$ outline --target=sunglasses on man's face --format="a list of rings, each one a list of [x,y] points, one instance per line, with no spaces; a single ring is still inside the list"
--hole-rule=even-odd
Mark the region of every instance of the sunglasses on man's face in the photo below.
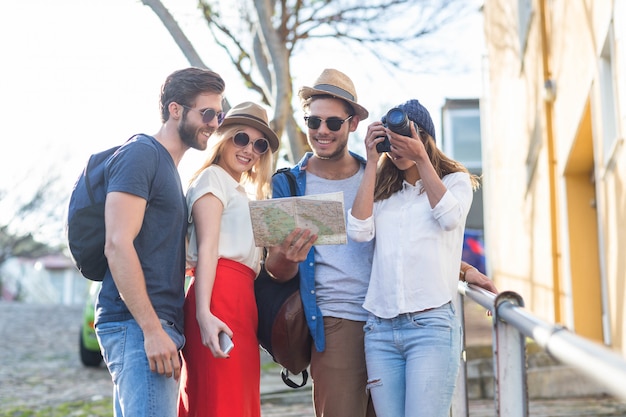
[[[252,148],[255,153],[261,155],[268,151],[269,147],[269,141],[264,138],[258,138],[252,142]],[[247,147],[251,140],[248,134],[244,132],[237,132],[232,138],[234,145],[240,148],[244,148]]]
[[[204,110],[195,109],[185,105],[181,106],[189,110],[193,110],[201,113],[202,117],[202,122],[206,124],[210,123],[217,116],[218,125],[221,125],[225,117],[225,113],[222,111],[218,111],[209,108]]]
[[[313,129],[319,129],[323,120],[326,124],[327,128],[332,131],[338,131],[342,128],[343,123],[351,119],[354,115],[349,115],[346,119],[342,119],[338,117],[331,117],[327,119],[323,119],[319,117],[315,116],[305,116],[304,119],[306,123],[308,128]]]

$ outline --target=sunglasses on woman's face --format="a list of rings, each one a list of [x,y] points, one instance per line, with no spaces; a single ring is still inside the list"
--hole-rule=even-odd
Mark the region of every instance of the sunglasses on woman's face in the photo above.
[[[202,122],[206,124],[210,123],[217,116],[218,125],[221,125],[225,117],[225,113],[222,111],[218,111],[209,108],[204,110],[195,109],[185,105],[181,106],[189,110],[193,110],[201,113],[202,117]]]
[[[240,148],[246,148],[251,141],[249,135],[244,132],[237,132],[232,138],[234,145]],[[252,148],[255,153],[261,155],[268,151],[269,147],[269,141],[264,138],[258,138],[252,142]]]
[[[342,128],[343,123],[349,120],[354,116],[350,115],[346,119],[342,119],[338,117],[331,117],[325,120],[319,117],[315,116],[305,116],[304,119],[306,123],[308,128],[313,129],[317,129],[321,126],[321,122],[324,121],[329,130],[334,131],[338,131]]]

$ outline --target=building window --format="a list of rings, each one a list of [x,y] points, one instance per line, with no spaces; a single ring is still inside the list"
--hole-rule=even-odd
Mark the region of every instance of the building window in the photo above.
[[[538,160],[543,142],[542,137],[541,115],[537,112],[535,119],[535,125],[530,139],[527,157],[526,158],[526,177],[527,189],[531,188],[532,183],[537,167]]]
[[[617,116],[615,100],[615,88],[612,53],[613,49],[613,26],[611,23],[599,60],[599,80],[601,109],[603,153],[603,161],[605,168],[611,168],[616,145],[618,141]]]
[[[533,12],[532,7],[532,0],[518,0],[518,32],[520,48],[520,61],[524,62],[523,61],[523,57],[526,49],[531,20]]]
[[[481,138],[480,113],[478,108],[472,109],[449,109],[445,114],[445,125],[444,130],[446,133],[444,152],[454,159],[462,163],[468,168],[480,169],[482,165],[481,160],[482,151],[481,146]]]

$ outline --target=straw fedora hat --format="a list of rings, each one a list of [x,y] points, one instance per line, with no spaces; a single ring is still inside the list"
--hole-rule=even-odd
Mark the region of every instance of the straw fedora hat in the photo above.
[[[270,128],[267,114],[264,108],[252,102],[243,102],[231,108],[226,115],[222,123],[218,129],[219,130],[227,126],[238,124],[249,126],[261,131],[269,142],[272,152],[276,152],[280,144],[279,140],[275,132]]]
[[[355,112],[361,120],[365,119],[369,116],[369,112],[363,107],[357,104],[357,94],[353,83],[349,77],[343,73],[335,69],[325,69],[315,82],[314,87],[302,87],[298,93],[299,97],[304,101],[315,95],[330,95],[338,99],[346,101],[354,108]]]

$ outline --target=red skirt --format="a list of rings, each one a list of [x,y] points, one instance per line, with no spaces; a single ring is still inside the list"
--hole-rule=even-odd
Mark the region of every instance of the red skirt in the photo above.
[[[192,280],[187,292],[184,306],[186,343],[182,351],[182,363],[178,417],[226,417],[260,417],[260,353],[256,334],[258,321],[256,303],[254,293],[254,280],[256,276],[253,270],[242,264],[228,259],[219,259],[211,301],[211,311],[231,328],[235,346],[227,359],[218,359],[213,356],[210,350],[202,344],[199,326],[196,317],[195,280]]]

